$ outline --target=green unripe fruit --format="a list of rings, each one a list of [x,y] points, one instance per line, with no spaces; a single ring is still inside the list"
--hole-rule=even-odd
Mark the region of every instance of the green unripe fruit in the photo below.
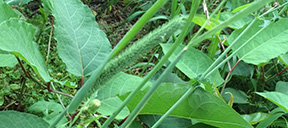
[[[93,114],[91,113],[96,113],[97,109],[101,106],[101,101],[97,99],[95,99],[92,101],[91,102],[88,106],[83,107],[83,112]]]

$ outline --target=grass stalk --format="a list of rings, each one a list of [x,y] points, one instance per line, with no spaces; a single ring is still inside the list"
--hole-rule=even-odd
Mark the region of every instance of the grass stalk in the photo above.
[[[200,3],[199,0],[197,2],[192,5],[188,19],[188,22],[186,22],[182,31],[179,37],[178,37],[173,45],[166,55],[164,56],[163,57],[160,61],[145,78],[137,87],[134,91],[129,94],[129,95],[117,109],[104,123],[102,126],[104,128],[108,127],[108,126],[114,119],[119,113],[128,103],[140,90],[148,81],[162,66],[168,59],[176,49],[176,48],[184,39],[188,32],[190,24],[194,16],[197,10]]]
[[[115,50],[110,58],[111,59],[119,53],[121,49],[123,49],[135,36],[140,30],[149,20],[167,1],[168,0],[158,0],[149,10],[145,12],[145,13],[133,26],[124,36],[121,40],[117,45],[115,49],[114,47]]]
[[[168,73],[170,73],[177,63],[181,58],[187,50],[187,48],[185,48],[185,49],[181,51],[172,63],[170,64],[169,65],[160,76],[155,83],[148,91],[137,105],[123,124],[119,127],[121,128],[125,128],[129,126],[136,117],[141,110],[148,101],[152,95],[160,85],[161,84],[163,79],[165,78]]]

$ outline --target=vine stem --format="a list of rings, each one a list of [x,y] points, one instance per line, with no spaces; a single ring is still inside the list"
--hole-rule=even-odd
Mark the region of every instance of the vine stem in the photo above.
[[[281,75],[282,73],[288,69],[288,67],[286,67],[286,68],[281,71],[282,72],[277,73],[277,75]]]
[[[39,85],[45,88],[47,88],[47,90],[53,92],[63,95],[73,98],[73,96],[69,94],[63,92],[53,89],[50,88],[50,82],[47,83],[47,86],[46,86],[43,84],[39,82],[40,81],[36,79],[29,74],[25,69],[21,61],[17,55],[16,58],[23,72],[25,77],[30,79]]]
[[[239,59],[235,64],[233,67],[233,68],[230,69],[228,74],[225,79],[223,86],[221,90],[221,93],[220,94],[222,95],[226,86],[227,83],[229,79],[231,74],[232,74],[233,70],[234,70],[241,60]],[[228,62],[228,61],[227,60],[227,62]]]

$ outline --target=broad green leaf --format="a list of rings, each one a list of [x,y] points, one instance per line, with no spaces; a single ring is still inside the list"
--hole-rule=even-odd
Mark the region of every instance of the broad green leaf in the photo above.
[[[204,15],[195,15],[192,20],[192,22],[200,26],[203,26],[207,19],[208,18]],[[208,24],[204,27],[205,29],[210,30],[218,25],[219,23],[216,19],[212,18],[210,18],[210,20]],[[221,31],[217,32],[217,34],[221,33],[219,32]]]
[[[257,128],[265,128],[269,126],[276,120],[281,116],[285,114],[286,113],[282,110],[284,109],[282,109],[278,107],[279,108],[276,108],[269,113],[269,117],[266,119],[260,122],[256,127]]]
[[[227,92],[231,92],[233,94],[234,100],[233,102],[235,103],[239,103],[243,104],[244,103],[248,103],[247,100],[247,96],[243,91],[234,89],[232,88],[225,88],[224,93],[222,95],[223,98],[227,103],[230,99],[230,95],[228,94],[224,94]]]
[[[168,117],[157,127],[160,128],[186,128],[192,126],[192,123],[190,119],[179,118],[175,117]],[[145,123],[148,127],[152,127],[154,123],[155,123],[159,120],[161,116],[159,115],[140,115],[139,118],[141,121]]]
[[[283,18],[276,22],[277,23],[272,23],[262,31],[244,47],[236,54],[240,59],[247,63],[250,63],[256,65],[260,64],[260,63],[269,61],[269,60],[278,56],[288,51],[288,40],[287,36],[288,32],[288,23],[287,25],[288,20],[287,18]],[[261,29],[260,25],[261,25],[265,22],[258,20],[241,38],[232,48],[234,50],[236,49],[246,41],[259,30]],[[243,29],[239,30],[237,30],[233,32],[231,36],[227,39],[230,44],[240,33]]]
[[[56,119],[59,114],[63,109],[63,107],[59,104],[55,102],[51,101],[47,102],[48,101],[38,101],[28,108],[28,109],[30,112],[34,112],[39,114],[43,114],[43,116],[44,114],[43,119],[46,121],[50,124]],[[68,121],[67,120],[66,118],[63,118],[58,125],[64,124]]]
[[[34,35],[36,30],[32,25],[17,19],[10,19],[6,21],[5,21],[0,24],[0,30],[4,30],[0,32],[0,49],[4,51],[11,52],[15,55],[18,56],[31,66],[35,72],[43,78],[45,82],[49,82],[50,78],[47,71],[43,57],[40,52],[37,45],[33,40]]]
[[[118,95],[123,95],[134,90],[144,79],[140,77],[132,75],[127,74],[122,72],[120,72],[111,79],[106,83],[98,89],[97,93],[97,97],[96,98],[100,100],[106,99],[112,97],[114,97]],[[147,82],[145,86],[151,85],[151,82]]]
[[[4,51],[0,50],[0,61],[1,59],[0,63],[0,67],[6,67],[6,66],[10,67],[14,67],[18,62],[14,55]]]
[[[244,119],[252,125],[256,124],[270,117],[271,115],[267,113],[258,112],[258,113],[249,114],[241,115]]]
[[[14,111],[1,111],[0,114],[0,126],[3,128],[48,128],[49,126],[49,124],[45,121],[43,119],[31,114],[27,113],[20,112]]]
[[[194,119],[207,124],[218,127],[225,128],[249,128],[251,127],[249,123],[245,121],[242,117],[223,101],[212,94],[205,91],[201,88],[196,88],[189,97],[180,104],[170,115],[171,116],[184,118],[189,119]],[[187,90],[191,85],[183,84],[178,84],[162,83],[156,91],[151,97],[140,113],[141,114],[151,114],[162,115],[182,96]],[[128,107],[131,111],[134,108],[144,95],[148,88],[140,92],[129,102]],[[121,96],[119,97],[123,100],[129,94]]]
[[[131,75],[121,72],[120,72],[111,79],[109,81],[99,88],[96,94],[97,95],[96,99],[101,100],[101,105],[99,109],[97,110],[102,114],[106,115],[110,115],[118,108],[116,107],[122,104],[122,101],[117,97],[115,96],[119,95],[123,95],[134,90],[137,86],[138,85],[142,82],[143,78],[136,76]],[[124,118],[130,113],[127,107],[125,107],[124,110],[115,118],[122,119]],[[148,82],[145,86],[151,85],[151,82]]]
[[[247,16],[243,18],[239,20],[238,20],[232,24],[231,24],[227,26],[233,29],[239,29],[241,28],[253,20],[253,16]],[[220,15],[219,22],[221,23],[233,16],[234,14],[230,12],[222,12]]]
[[[15,6],[19,5],[20,6],[28,3],[33,0],[5,0],[3,1],[10,5],[17,5]]]
[[[277,58],[284,64],[285,64],[286,67],[288,67],[288,54],[284,54],[282,55],[281,55]]]
[[[276,86],[275,91],[280,92],[284,94],[288,95],[288,82],[280,81],[279,80],[276,84]]]
[[[101,105],[97,111],[98,112],[102,114],[103,115],[109,115],[113,114],[113,113],[117,108],[119,106],[122,104],[122,100],[120,99],[116,96],[115,97],[111,97],[103,100],[101,100]],[[124,107],[120,113],[116,116],[116,119],[123,119],[130,114],[130,112],[128,108],[126,107]]]
[[[55,17],[55,37],[57,41],[57,47],[59,55],[66,65],[69,72],[77,76],[85,76],[89,75],[93,71],[97,69],[97,68],[111,51],[111,46],[104,32],[100,30],[98,25],[95,21],[95,18],[92,13],[88,6],[84,5],[81,1],[77,0],[53,0],[53,9],[52,13]]]
[[[4,1],[0,0],[0,15],[1,13],[0,19],[0,23],[4,21],[10,19],[8,18],[17,17],[18,16],[8,4],[2,2]]]
[[[288,113],[288,95],[284,94],[280,92],[263,92],[265,93],[255,92],[259,95],[267,99],[275,104],[284,110]]]
[[[206,55],[200,51],[193,48],[190,48],[183,56],[179,62],[177,63],[176,67],[180,70],[187,76],[191,79],[195,78],[200,75],[212,64],[212,60]],[[218,71],[213,73],[209,76],[208,77],[209,82],[214,84],[217,86],[218,86],[225,81],[221,78],[221,77]],[[173,61],[176,57],[179,52],[184,48],[184,45],[179,45],[169,59],[169,61]],[[164,52],[165,55],[173,44],[166,44],[161,44],[161,46]]]
[[[232,73],[232,75],[244,76],[246,77],[250,76],[250,74],[254,71],[253,68],[253,67],[246,63],[242,61],[240,61],[234,69]],[[238,60],[237,61],[235,57],[235,61],[233,60],[230,61],[231,66],[234,66]],[[225,71],[229,72],[229,69],[227,65]]]

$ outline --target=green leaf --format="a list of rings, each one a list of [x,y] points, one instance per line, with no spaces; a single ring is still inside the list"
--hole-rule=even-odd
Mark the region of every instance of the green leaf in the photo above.
[[[249,77],[252,72],[254,71],[253,68],[253,67],[246,63],[242,61],[240,61],[234,69],[232,73],[232,75],[236,75],[240,76]],[[235,56],[235,61],[234,59],[230,61],[230,63],[232,66],[236,64],[237,61]],[[225,71],[229,72],[229,69],[227,65]]]
[[[57,47],[59,55],[66,65],[69,72],[77,76],[85,76],[89,75],[93,71],[97,69],[97,68],[105,59],[112,49],[110,44],[104,32],[100,30],[98,25],[95,21],[95,18],[92,13],[88,6],[84,5],[81,1],[77,0],[57,0],[53,2],[53,9],[52,13],[55,17],[55,37],[57,41]]]
[[[96,98],[100,100],[106,99],[111,97],[115,97],[117,95],[123,95],[134,90],[137,86],[135,85],[139,85],[143,80],[143,78],[137,76],[131,75],[121,72],[119,73],[102,86],[101,87],[97,92],[97,96]],[[151,85],[151,82],[147,82],[145,86],[147,87],[147,86]]]
[[[288,50],[288,40],[287,36],[288,32],[288,19],[284,18],[276,22],[277,23],[272,23],[262,31],[244,47],[236,54],[240,59],[247,63],[250,63],[256,65],[260,64],[260,63],[269,61],[269,60],[278,56],[281,54],[286,53]],[[253,35],[262,28],[259,26],[261,25],[265,22],[258,20],[250,29],[249,31],[244,34],[241,38],[231,49],[235,50],[246,41]],[[228,42],[232,42],[240,33],[243,29],[239,30],[237,30],[233,32],[231,36],[228,38]]]
[[[235,103],[239,103],[243,104],[244,103],[248,103],[247,100],[247,95],[245,94],[246,93],[240,90],[238,90],[231,88],[225,88],[224,93],[222,95],[223,99],[227,102],[229,101],[230,97],[230,95],[228,94],[224,94],[227,92],[231,92],[233,94],[234,100],[233,102]]]
[[[15,90],[20,89],[20,85],[16,84],[10,84],[10,88],[13,90]]]
[[[194,119],[207,124],[218,127],[225,128],[247,128],[251,127],[249,123],[245,121],[242,117],[223,101],[212,94],[205,91],[201,88],[196,88],[189,97],[180,104],[170,115],[171,116],[184,118],[189,119]],[[178,84],[162,83],[147,103],[139,114],[152,114],[163,115],[182,95],[186,92],[190,85],[184,84]],[[147,87],[146,89],[137,94],[133,99],[129,102],[128,107],[131,111],[135,107],[147,91],[148,89]],[[128,95],[124,95],[119,98],[124,99]]]
[[[267,99],[275,104],[284,110],[288,113],[288,95],[284,94],[280,92],[264,92],[266,93],[255,92],[259,95]]]
[[[192,20],[192,22],[200,26],[203,26],[207,19],[205,15],[195,15]],[[210,30],[218,25],[219,23],[216,19],[212,18],[210,18],[210,20],[208,24],[204,27],[205,29]],[[217,32],[217,34],[221,33],[219,32],[221,31]]]
[[[285,64],[286,67],[288,67],[288,54],[284,54],[282,55],[281,55],[277,58],[284,64]]]
[[[0,0],[0,15],[1,13],[0,19],[0,23],[4,21],[10,19],[8,18],[17,17],[18,16],[8,4],[2,2],[4,1]]]
[[[276,84],[276,86],[275,91],[280,92],[284,94],[288,95],[288,82],[280,81],[279,80]]]
[[[113,113],[117,108],[118,106],[122,104],[122,100],[120,99],[116,96],[115,97],[111,97],[103,100],[101,100],[101,105],[97,111],[103,115],[109,115],[113,114]],[[124,107],[120,113],[116,116],[116,119],[123,119],[130,114],[130,112],[128,108],[126,107]]]
[[[193,48],[189,48],[189,50],[185,53],[181,59],[176,65],[176,67],[180,70],[187,76],[191,79],[195,78],[200,75],[212,64],[212,60],[206,55],[200,51]],[[211,76],[208,77],[210,83],[215,83],[216,86],[218,86],[225,81],[221,78],[219,71],[212,73]],[[169,59],[169,61],[173,61],[176,57],[184,47],[185,46],[180,44],[176,49]],[[172,46],[172,44],[167,44],[161,44],[161,46],[164,52],[165,55]]]
[[[37,45],[33,40],[34,35],[36,30],[32,25],[17,19],[10,19],[6,21],[5,21],[0,24],[0,30],[5,30],[0,32],[0,49],[4,51],[11,52],[15,55],[18,56],[29,64],[37,74],[41,76],[46,82],[50,81],[50,78],[47,71],[44,60],[39,50]]]
[[[270,117],[271,115],[267,113],[257,112],[258,113],[249,114],[241,115],[244,119],[252,125],[256,124]]]
[[[157,127],[160,128],[186,128],[192,126],[191,120],[182,118],[172,117],[168,117]],[[140,114],[139,119],[146,124],[145,125],[149,126],[147,127],[152,127],[154,123],[156,123],[161,116],[157,115],[141,115]]]
[[[101,100],[101,105],[99,109],[97,110],[102,114],[106,115],[110,115],[118,108],[116,107],[122,104],[122,101],[117,97],[115,96],[119,95],[123,95],[134,90],[137,86],[135,86],[139,84],[142,82],[143,78],[136,76],[131,75],[121,72],[120,72],[106,83],[98,89],[96,98],[99,100]],[[126,110],[115,118],[122,119],[124,118],[130,113],[127,107],[124,108],[124,110]],[[151,85],[151,82],[148,82],[145,86]]]
[[[5,0],[3,1],[10,5],[19,5],[20,6],[28,3],[33,0]]]
[[[271,113],[269,113],[269,117],[266,119],[262,121],[258,124],[256,128],[265,128],[269,126],[276,120],[281,116],[285,114],[283,111],[284,110],[278,107],[271,111]]]
[[[249,3],[244,5],[243,5],[236,8],[231,12],[234,13],[235,13],[244,9],[250,5],[251,4],[253,3]]]
[[[6,66],[10,67],[14,67],[18,62],[14,55],[4,51],[0,50],[0,61],[1,59],[0,63],[0,67],[6,67]]]
[[[28,113],[24,113],[15,111],[1,111],[0,114],[0,126],[4,128],[48,128],[49,126],[49,124],[45,121],[42,119],[34,115]]]
[[[50,125],[55,119],[56,121],[57,117],[59,114],[63,109],[63,107],[59,104],[55,102],[51,101],[50,102],[44,101],[38,101],[28,108],[28,109],[30,112],[34,112],[39,114],[43,114],[44,115],[43,118],[46,122],[47,121]],[[67,120],[66,118],[63,118],[58,125],[64,124],[68,121]]]
[[[239,20],[238,20],[232,24],[231,24],[227,26],[233,29],[239,29],[241,28],[253,20],[253,16],[249,15],[251,16],[247,16]],[[230,12],[222,12],[220,15],[219,22],[222,23],[233,16],[234,14]]]

